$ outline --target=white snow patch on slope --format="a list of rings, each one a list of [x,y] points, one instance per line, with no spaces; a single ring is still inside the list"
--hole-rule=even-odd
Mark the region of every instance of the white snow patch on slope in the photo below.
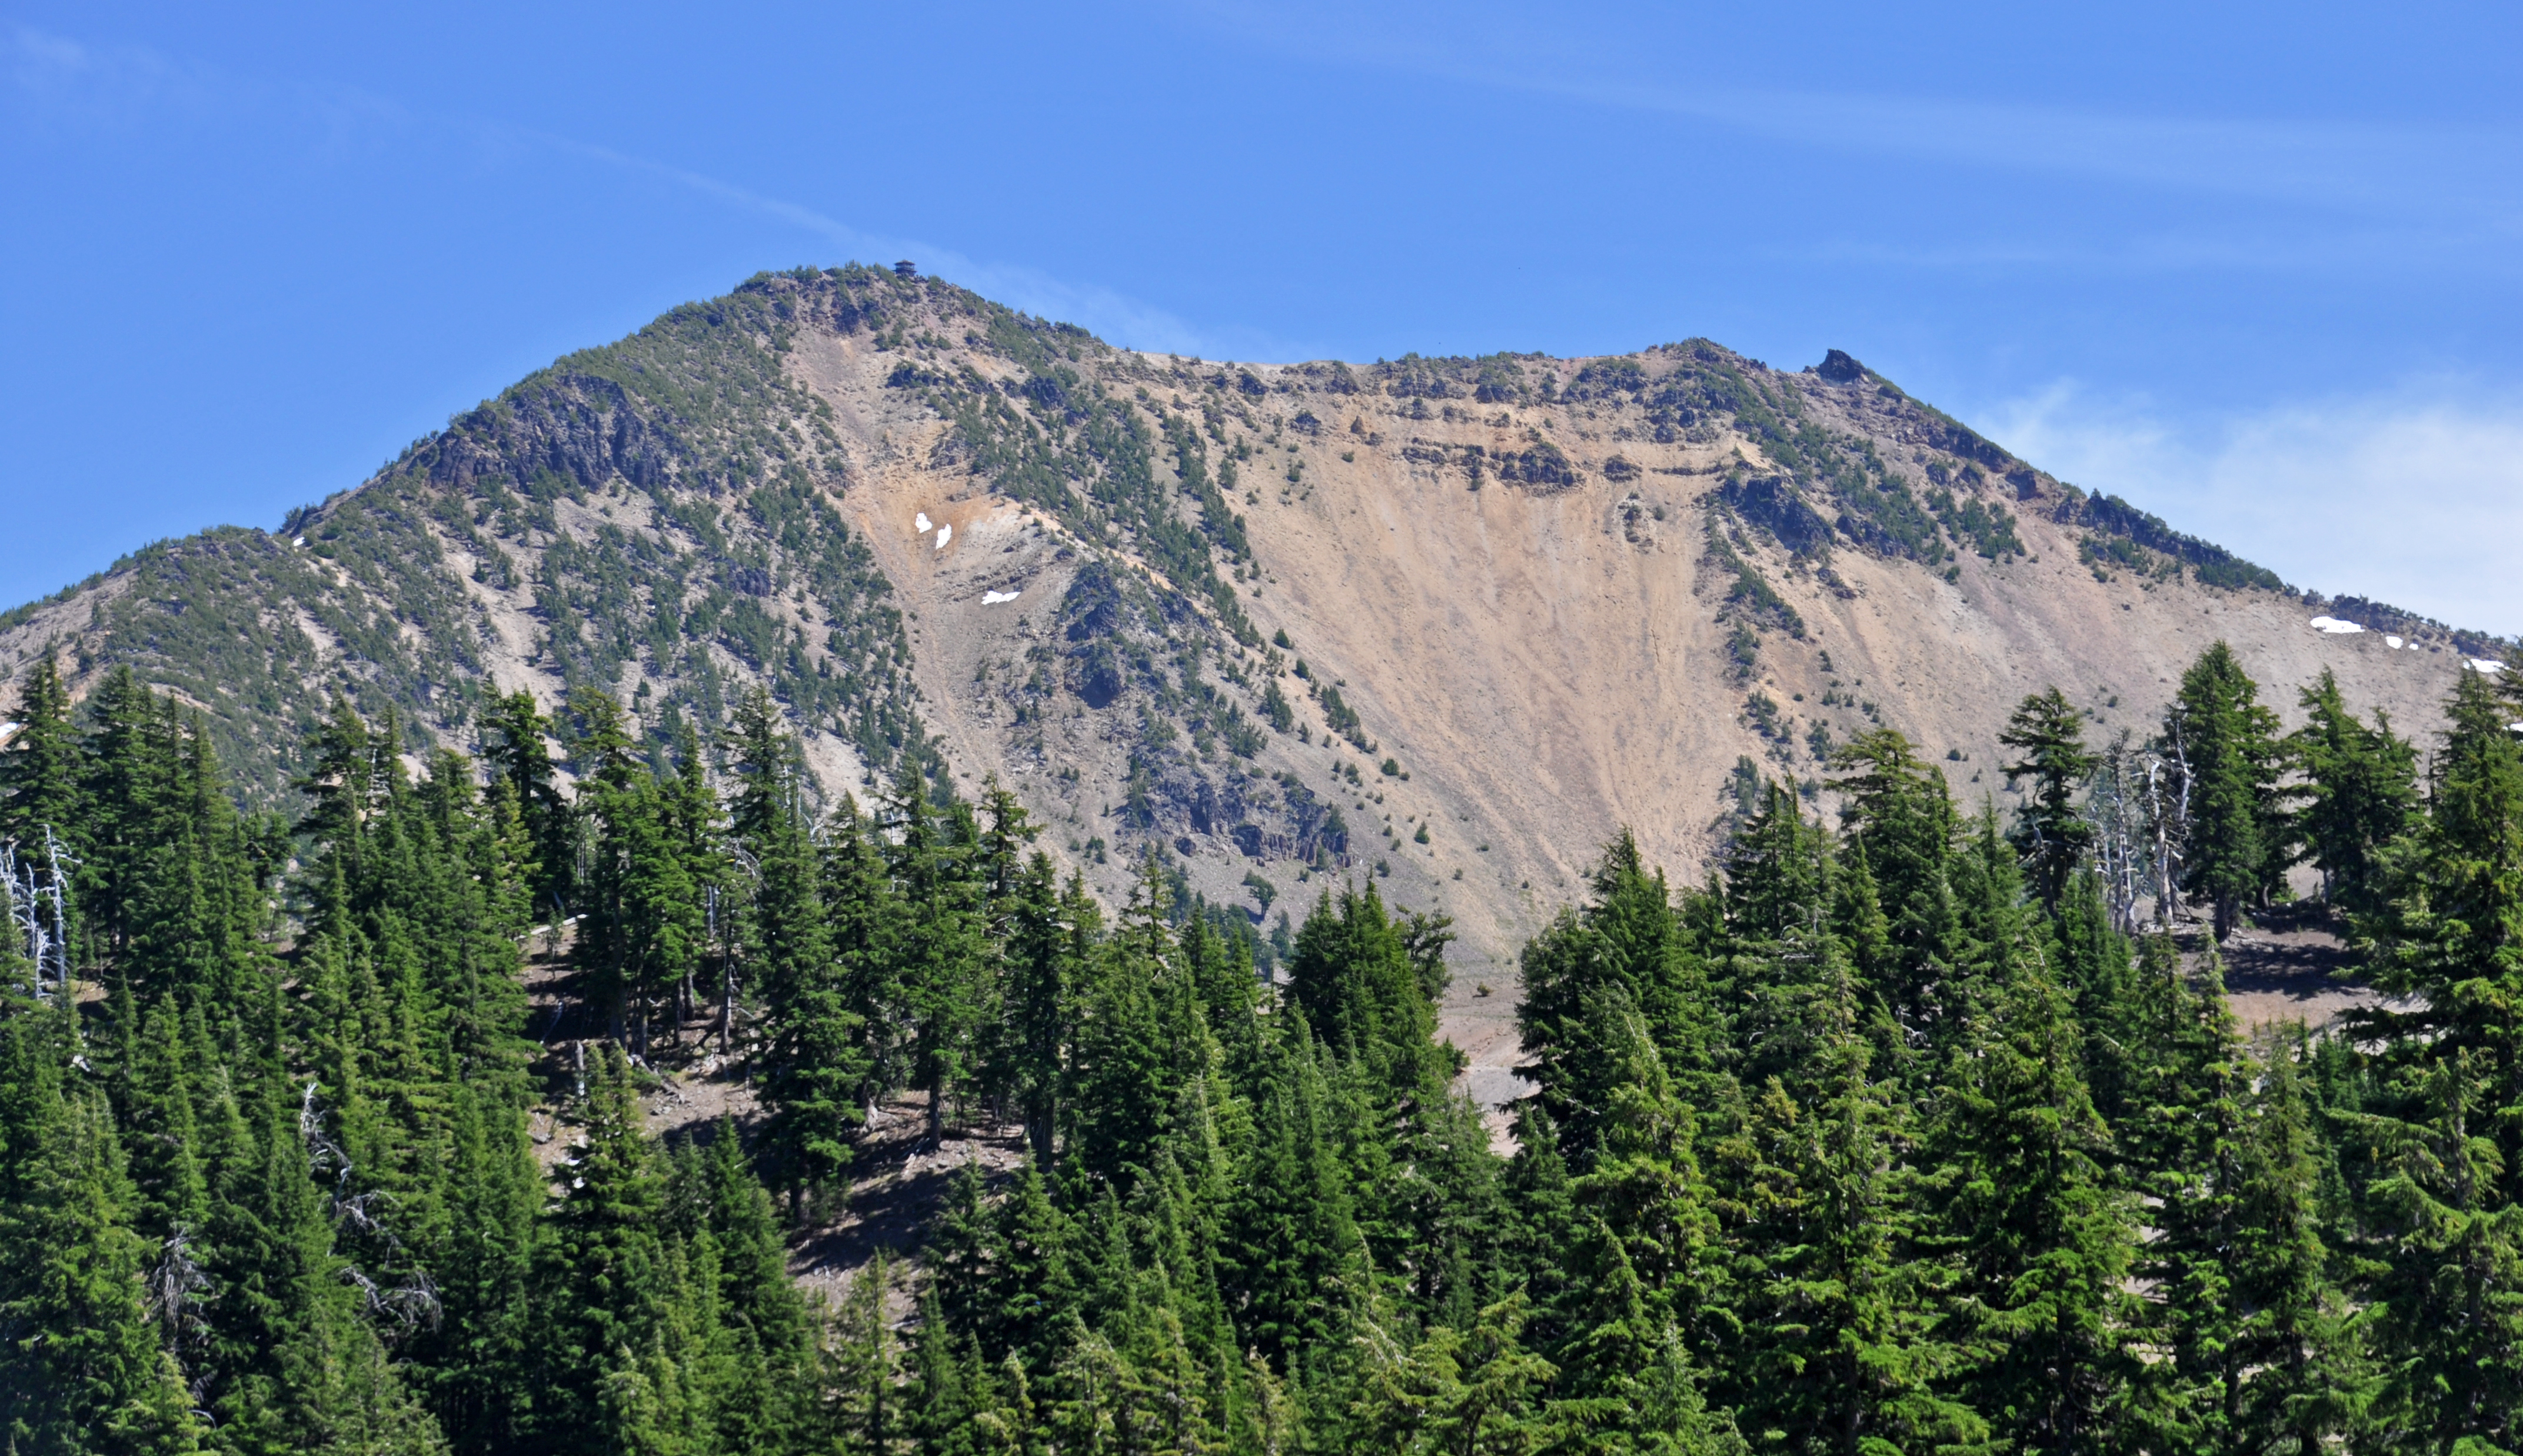
[[[2309,619],[2309,625],[2315,630],[2329,634],[2350,634],[2362,633],[2364,629],[2360,624],[2325,616]]]
[[[925,512],[915,512],[915,526],[917,533],[925,535],[933,529],[932,524]]]
[[[2492,673],[2501,673],[2504,669],[2504,664],[2495,660],[2473,658],[2466,661],[2471,669],[2485,674]]]
[[[952,537],[953,528],[950,524],[937,527],[936,538],[936,548],[943,551]]]
[[[2395,649],[2403,648],[2405,644],[2403,637],[2396,635],[2386,634],[2384,639],[2388,647]]]
[[[981,599],[984,604],[996,604],[1018,599],[1022,589],[1002,592],[994,590],[985,590]]]

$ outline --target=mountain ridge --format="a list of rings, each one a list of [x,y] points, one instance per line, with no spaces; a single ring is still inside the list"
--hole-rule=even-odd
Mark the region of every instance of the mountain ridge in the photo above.
[[[145,548],[107,574],[0,616],[0,675],[57,649],[80,693],[118,664],[195,705],[250,797],[283,798],[296,746],[337,689],[372,718],[394,712],[410,748],[467,740],[488,694],[524,688],[549,707],[580,686],[618,694],[661,760],[685,726],[710,730],[744,683],[771,685],[834,796],[908,768],[969,793],[999,777],[1050,827],[1050,848],[1113,895],[1132,855],[1154,848],[1214,902],[1271,905],[1341,874],[1383,876],[1396,898],[1454,914],[1461,936],[1449,1023],[1481,1066],[1505,1068],[1513,955],[1619,823],[1686,876],[1708,869],[1743,770],[1816,777],[1829,745],[1870,726],[1902,728],[1972,800],[2003,798],[1995,733],[2015,700],[2055,681],[2112,730],[2145,730],[2189,657],[2222,636],[2280,695],[2330,666],[2357,703],[2426,724],[2460,660],[2508,646],[2360,600],[2320,598],[2131,506],[2060,482],[1837,351],[1800,373],[1778,370],[1700,339],[1588,360],[1522,354],[1255,365],[1124,351],[933,279],[855,265],[767,275],[536,372],[271,534],[227,527]],[[2356,622],[2361,634],[2313,632],[2314,615]]]

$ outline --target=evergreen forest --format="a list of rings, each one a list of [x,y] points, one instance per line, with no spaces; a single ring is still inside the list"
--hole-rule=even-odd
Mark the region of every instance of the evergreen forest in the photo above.
[[[478,704],[472,751],[409,758],[406,726],[341,701],[301,742],[285,801],[237,793],[201,717],[123,671],[74,705],[50,659],[31,664],[0,775],[0,1441],[11,1456],[162,1452],[924,1456],[1078,1453],[2494,1452],[2523,1449],[2523,705],[2513,673],[2463,672],[2441,723],[2410,738],[2311,683],[2292,732],[2221,643],[2198,658],[2151,738],[2103,740],[2056,689],[2025,698],[2007,728],[2014,810],[1965,802],[1896,730],[1836,747],[1820,786],[1747,777],[1705,883],[1670,884],[1624,833],[1605,846],[1583,895],[1523,949],[1517,1017],[1532,1094],[1492,1114],[1453,1089],[1464,1058],[1437,1035],[1450,921],[1331,880],[1276,948],[1151,857],[1118,909],[1060,872],[1011,792],[965,798],[912,757],[865,801],[815,784],[782,707],[757,688],[659,746],[629,707],[585,687],[548,713],[524,693]],[[2340,926],[2375,998],[2328,1025],[2244,1028],[2226,1005],[2218,945],[2281,910]],[[989,1129],[1012,1157],[965,1163],[914,1228],[831,1286],[799,1282],[803,1245],[851,1211],[876,1117],[909,1123],[929,1148]],[[705,1074],[741,1087],[740,1108],[653,1136],[649,1103]]]

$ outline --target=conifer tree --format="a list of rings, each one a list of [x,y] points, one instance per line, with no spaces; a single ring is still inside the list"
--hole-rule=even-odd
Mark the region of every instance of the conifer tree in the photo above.
[[[834,1424],[843,1450],[857,1456],[894,1456],[910,1435],[906,1393],[902,1388],[901,1351],[885,1306],[896,1276],[881,1249],[850,1282],[839,1305],[833,1333]]]
[[[1187,1031],[1168,1011],[1166,982],[1174,979],[1172,938],[1158,910],[1163,880],[1152,861],[1144,865],[1120,933],[1109,940],[1085,968],[1070,1035],[1067,1074],[1060,1099],[1067,1127],[1061,1149],[1079,1173],[1124,1190],[1154,1163],[1155,1153],[1170,1128],[1186,1053],[1167,1033]]]
[[[117,667],[94,693],[82,750],[80,852],[83,858],[77,878],[82,904],[80,915],[89,936],[86,958],[92,964],[122,961],[128,951],[146,896],[149,871],[162,844],[163,816],[176,785],[175,729],[168,709],[124,667]]]
[[[1007,984],[1001,1000],[1007,1023],[1002,1036],[1005,1083],[1010,1087],[1036,1166],[1050,1168],[1054,1159],[1067,1026],[1072,1011],[1071,998],[1088,959],[1083,943],[1093,940],[1097,918],[1095,905],[1076,876],[1063,894],[1050,859],[1038,852],[1026,865],[1011,894],[1002,956]]]
[[[974,1325],[987,1354],[1021,1357],[1030,1371],[1048,1373],[1059,1341],[1069,1337],[1079,1304],[1078,1239],[1074,1222],[1059,1205],[1038,1170],[1026,1168],[1000,1206],[988,1257],[988,1275],[979,1287]]]
[[[993,1016],[987,998],[991,987],[987,910],[973,862],[979,838],[969,808],[959,803],[948,817],[937,816],[916,766],[907,761],[885,802],[886,856],[902,917],[892,949],[898,967],[899,1012],[912,1038],[904,1067],[912,1087],[926,1094],[930,1137],[943,1133],[948,1098],[961,1092],[976,1074],[976,1038]]]
[[[428,885],[412,913],[426,945],[447,1046],[467,1081],[501,1088],[511,1099],[521,1093],[521,1063],[531,1048],[523,1039],[526,1015],[520,948],[530,928],[526,868],[504,795],[486,804],[474,785],[472,764],[450,752],[435,760],[420,793],[418,836],[426,847]]]
[[[1761,1149],[1759,1174],[1737,1198],[1736,1279],[1744,1287],[1742,1353],[1734,1380],[1753,1430],[1784,1432],[1790,1448],[1850,1450],[1974,1446],[1988,1438],[1985,1419],[1949,1393],[1950,1381],[1972,1363],[1943,1309],[1957,1270],[1932,1235],[1910,1108],[1894,1084],[1870,1078],[1874,1051],[1860,1032],[1855,986],[1835,955],[1827,955],[1803,1010],[1813,1021],[1808,1056],[1789,1077],[1774,1078],[1757,1104],[1748,1142]]]
[[[540,1439],[555,1450],[600,1452],[632,1447],[655,1438],[655,1385],[641,1362],[677,1292],[662,1229],[663,1189],[642,1122],[630,1066],[619,1049],[607,1043],[590,1057],[583,1143],[562,1165],[566,1188],[548,1218],[548,1230],[538,1251],[535,1321],[541,1390],[533,1420]]]
[[[1605,1049],[1610,1095],[1599,1149],[1583,1173],[1570,1182],[1570,1200],[1581,1225],[1596,1231],[1593,1268],[1580,1267],[1595,1278],[1633,1281],[1640,1314],[1619,1313],[1630,1338],[1645,1339],[1668,1325],[1718,1324],[1729,1295],[1717,1276],[1716,1230],[1695,1155],[1695,1118],[1680,1101],[1639,1012],[1616,988],[1595,1003],[1594,1043]],[[1579,1332],[1579,1343],[1596,1337]]]
[[[26,856],[44,855],[47,829],[68,842],[80,831],[80,762],[69,695],[52,653],[41,653],[25,670],[15,714],[21,725],[0,753],[0,840],[15,840]]]
[[[143,1266],[148,1248],[129,1221],[130,1193],[108,1113],[94,1097],[65,1094],[51,1047],[32,1018],[22,1013],[0,1030],[0,1079],[5,1079],[4,1171],[0,1171],[0,1245],[18,1252],[0,1272],[0,1326],[12,1335],[0,1347],[0,1436],[13,1451],[77,1456],[87,1453],[175,1453],[196,1451],[203,1436],[190,1397],[144,1302]]]
[[[499,1101],[460,1087],[453,1095],[447,1227],[430,1256],[442,1307],[439,1321],[419,1343],[430,1379],[428,1397],[453,1451],[465,1456],[507,1450],[523,1439],[532,1405],[531,1278],[536,1246],[536,1219],[546,1196],[518,1113]]]
[[[1350,1436],[1363,1448],[1408,1453],[1523,1452],[1539,1449],[1548,1433],[1542,1413],[1544,1392],[1558,1369],[1524,1346],[1520,1338],[1530,1312],[1525,1297],[1516,1294],[1479,1311],[1468,1331],[1438,1325],[1405,1349],[1398,1331],[1376,1323],[1360,1336],[1367,1352],[1359,1392],[1352,1399]]]
[[[2108,1444],[2123,1415],[2130,1376],[2120,1332],[2130,1324],[2120,1284],[2132,1260],[2133,1230],[2126,1200],[2104,1173],[2109,1138],[2083,1084],[2075,1028],[2060,987],[2036,964],[2022,968],[1947,1074],[1949,1090],[1930,1147],[1948,1181],[1939,1229],[1962,1258],[1960,1338],[1977,1348],[1962,1391],[1999,1437],[2040,1451],[2086,1449]]]
[[[2042,954],[2053,959],[2058,977],[2072,996],[2074,1012],[2082,1032],[2088,1094],[2108,1125],[2119,1129],[2128,1113],[2135,1092],[2137,1029],[2130,1020],[2134,1012],[2134,972],[2130,942],[2113,926],[2098,875],[2089,869],[2073,875],[2054,916],[2043,926]]]
[[[698,1379],[685,1381],[707,1408],[693,1423],[703,1442],[719,1450],[774,1452],[811,1448],[818,1433],[821,1375],[814,1315],[786,1273],[785,1245],[772,1200],[751,1172],[733,1121],[723,1118],[711,1131],[707,1149],[679,1148],[669,1182],[670,1221],[690,1248],[687,1319],[695,1324],[688,1364]]]
[[[2307,777],[2307,798],[2297,818],[2310,861],[2322,873],[2325,899],[2346,909],[2362,912],[2379,908],[2372,899],[2383,851],[2410,827],[2418,810],[2414,746],[2393,735],[2388,718],[2378,708],[2374,727],[2368,729],[2347,708],[2333,673],[2326,667],[2317,682],[2300,693],[2308,721],[2287,742]]]
[[[1542,1349],[1557,1348],[1567,1334],[1561,1315],[1574,1299],[1565,1251],[1574,1242],[1576,1225],[1568,1171],[1556,1128],[1537,1098],[1517,1104],[1513,1126],[1515,1146],[1500,1182],[1509,1224],[1501,1247],[1502,1275],[1527,1294],[1534,1308],[1534,1342]]]
[[[765,700],[749,700],[738,716],[738,765],[745,785],[737,802],[736,823],[757,873],[748,917],[750,970],[765,1013],[757,1057],[771,1118],[765,1145],[796,1213],[835,1187],[850,1162],[850,1144],[862,1119],[870,1065],[860,1044],[864,1018],[851,1005],[827,916],[824,866],[808,834],[790,749]]]
[[[322,1136],[312,1102],[296,1124],[277,1107],[251,1149],[224,1169],[207,1239],[217,1321],[197,1378],[203,1382],[203,1403],[216,1421],[221,1446],[239,1452],[283,1452],[346,1447],[421,1453],[444,1446],[435,1422],[412,1399],[360,1312],[375,1280],[352,1277],[356,1268],[338,1250],[325,1194],[309,1176],[310,1163],[327,1174],[340,1172],[338,1160],[311,1157],[308,1141]]]
[[[1942,775],[1918,759],[1904,736],[1883,728],[1859,736],[1834,756],[1833,785],[1842,793],[1842,831],[1851,850],[1862,853],[1885,924],[1888,953],[1882,965],[1867,969],[1898,1025],[1941,1054],[1959,1038],[1970,1011],[1972,990],[1961,968],[1966,954],[1951,878],[1957,830],[1954,809]]]
[[[2479,1053],[2457,1045],[2427,1063],[2395,1106],[2356,1118],[2356,1132],[2376,1150],[2379,1176],[2365,1192],[2365,1202],[2381,1226],[2383,1266],[2369,1291],[2380,1311],[2372,1336],[2385,1374],[2368,1416],[2377,1449],[2509,1450],[2523,1428],[2523,1207],[2497,1195],[2500,1173],[2492,1140],[2473,1129],[2494,1124],[2492,1079],[2481,1075]]]
[[[481,755],[495,782],[505,784],[516,807],[525,840],[532,848],[530,879],[535,915],[560,915],[554,907],[573,896],[577,823],[560,786],[548,740],[553,722],[541,712],[531,693],[522,690],[493,700],[484,716]]]
[[[579,890],[582,912],[575,954],[609,1012],[613,1032],[636,1055],[645,1056],[653,1009],[666,993],[683,985],[698,961],[705,933],[702,900],[692,871],[707,859],[707,842],[690,842],[706,825],[677,825],[669,792],[643,766],[620,707],[606,694],[583,688],[571,697],[583,776],[577,808],[585,822],[587,856]]]
[[[2082,744],[2083,715],[2054,685],[2019,704],[1998,741],[2023,753],[2022,759],[2004,767],[2011,786],[2023,777],[2032,780],[2031,794],[2012,838],[2029,869],[2033,890],[2044,904],[2055,909],[2092,841],[2094,828],[2074,808],[2073,797],[2099,762]]]
[[[725,817],[708,779],[700,741],[688,728],[675,738],[676,775],[660,786],[660,829],[668,851],[680,865],[688,898],[681,910],[684,934],[693,940],[693,951],[680,959],[686,970],[677,1001],[679,1018],[698,1012],[709,991],[695,980],[695,973],[714,952],[724,962],[730,936],[718,921],[733,918],[720,912],[733,883],[726,842]]]
[[[2381,910],[2351,922],[2374,952],[2367,963],[2378,988],[2419,1003],[2404,1010],[2365,1009],[2353,1013],[2361,1034],[2389,1037],[2393,1062],[2436,1063],[2467,1052],[2475,1076],[2486,1076],[2491,1106],[2523,1106],[2523,1027],[2507,1009],[2523,1002],[2523,744],[2505,728],[2515,712],[2483,673],[2464,673],[2448,707],[2449,733],[2432,766],[2425,822],[2386,856]],[[2523,1200],[2523,1122],[2504,1116],[2489,1124],[2502,1168],[2493,1185],[2493,1200],[2500,1204]]]
[[[1616,1238],[1597,1224],[1579,1245],[1579,1257],[1594,1273],[1575,1323],[1580,1333],[1557,1351],[1558,1376],[1544,1408],[1542,1427],[1547,1450],[1618,1456],[1635,1452],[1670,1456],[1732,1456],[1746,1449],[1731,1419],[1707,1411],[1700,1389],[1701,1381],[1670,1317],[1657,1314]]]
[[[2180,889],[2213,907],[2214,931],[2220,941],[2232,932],[2246,904],[2263,896],[2290,864],[2292,830],[2276,785],[2283,764],[2276,714],[2257,702],[2258,688],[2225,642],[2210,646],[2187,672],[2166,718],[2165,735],[2186,777],[2187,832],[2181,850]]]
[[[1288,1012],[1271,1042],[1271,1058],[1254,1119],[1259,1139],[1231,1217],[1228,1255],[1230,1288],[1242,1340],[1283,1373],[1325,1347],[1346,1326],[1349,1299],[1361,1292],[1365,1249],[1357,1229],[1349,1177],[1334,1141],[1329,1090],[1317,1057],[1315,1041],[1301,1012]]]
[[[309,734],[304,747],[308,766],[291,785],[309,800],[309,808],[294,828],[311,840],[319,852],[341,861],[345,892],[358,875],[361,833],[376,800],[376,747],[369,728],[345,697],[335,696],[329,716]]]
[[[2374,952],[2368,962],[2377,987],[2410,1001],[2351,1012],[2352,1036],[2380,1046],[2356,1105],[2338,1111],[2372,1175],[2359,1198],[2382,1270],[2371,1292],[2383,1311],[2374,1331],[2386,1377],[2373,1411],[2378,1441],[2450,1448],[2464,1440],[2511,1447],[2523,1426],[2523,1128],[2510,1110],[2523,1104],[2523,1039],[2510,1009],[2523,1001],[2523,749],[2505,728],[2514,710],[2483,673],[2464,673],[2448,707],[2449,731],[2433,763],[2425,822],[2385,854],[2381,910],[2352,922]]]
[[[2294,1047],[2281,1036],[2257,1064],[2261,1075],[2240,1150],[2230,1285],[2237,1321],[2224,1348],[2224,1421],[2238,1449],[2316,1451],[2361,1433],[2377,1383],[2340,1275],[2342,1262],[2323,1235],[2321,1143]]]
[[[2043,959],[2035,927],[2041,914],[2038,905],[2027,904],[2019,857],[2001,835],[1993,805],[1984,802],[1950,860],[1949,877],[1958,933],[1955,943],[1960,963],[1952,1002],[1975,1015],[2014,979],[2020,967]]]
[[[1522,1048],[1550,1117],[1577,1150],[1592,1147],[1610,1091],[1601,1080],[1602,1051],[1590,1043],[1589,1007],[1608,990],[1617,988],[1641,1010],[1670,1071],[1695,1093],[1716,1068],[1717,1012],[1700,948],[1675,909],[1664,875],[1645,870],[1633,836],[1625,829],[1614,838],[1591,877],[1589,903],[1574,914],[1563,914],[1528,945],[1522,957],[1524,995],[1517,1010]]]
[[[2241,1210],[2248,1063],[2227,1009],[2213,947],[2195,991],[2164,937],[2141,965],[2133,1041],[2137,1063],[2131,1111],[2122,1123],[2122,1151],[2134,1185],[2151,1199],[2157,1236],[2146,1244],[2138,1268],[2158,1292],[2157,1337],[2170,1358],[2157,1368],[2146,1418],[2160,1439],[2197,1450],[2230,1446],[2242,1369],[2234,1364],[2241,1322],[2250,1312],[2233,1281],[2242,1241]]]
[[[1730,1072],[1752,1089],[1803,1062],[1815,1050],[1811,999],[1832,977],[1838,950],[1831,934],[1836,868],[1828,835],[1818,823],[1804,819],[1793,794],[1785,786],[1772,784],[1762,813],[1739,838],[1728,863],[1723,898],[1725,1005],[1735,1052]]]
[[[1327,890],[1299,932],[1289,969],[1288,993],[1317,1037],[1336,1052],[1363,1058],[1390,1104],[1440,1098],[1445,1081],[1454,1070],[1434,1040],[1435,1012],[1400,925],[1389,916],[1372,881],[1360,892],[1348,887],[1336,898]]]

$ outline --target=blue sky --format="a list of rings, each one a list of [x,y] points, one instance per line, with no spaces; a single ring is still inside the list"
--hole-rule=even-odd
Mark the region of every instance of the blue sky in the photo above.
[[[1522,350],[1587,354],[1703,334],[1790,368],[1839,347],[2079,485],[2118,493],[2311,587],[2370,594],[2469,627],[2523,634],[2523,10],[2511,5],[1717,6],[1260,5],[166,6],[0,3],[0,603],[54,590],[143,541],[224,521],[272,526],[532,368],[769,267],[904,257],[1004,301],[1142,347],[1258,359]]]

